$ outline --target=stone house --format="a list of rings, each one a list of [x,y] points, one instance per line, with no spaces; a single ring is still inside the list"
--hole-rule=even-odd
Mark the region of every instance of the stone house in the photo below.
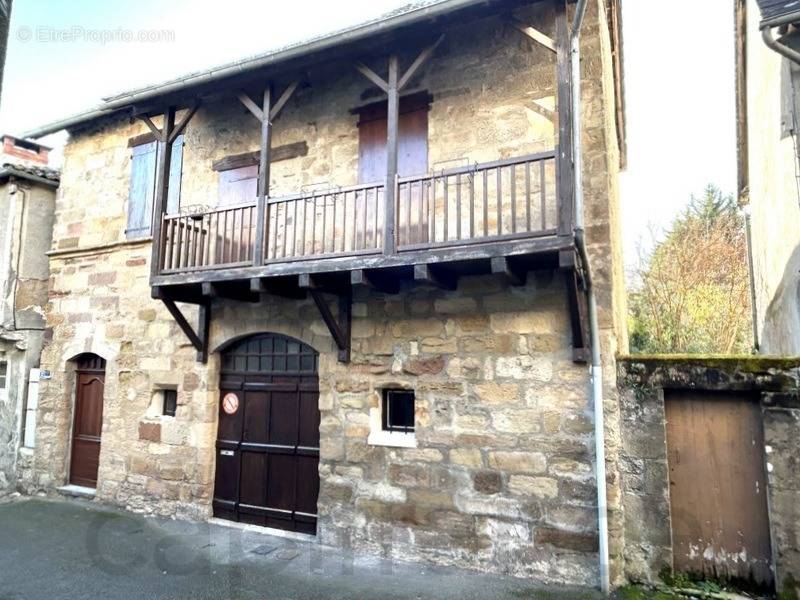
[[[48,296],[49,262],[46,253],[51,244],[56,191],[59,181],[59,172],[47,167],[49,148],[4,134],[0,154],[0,283],[0,494],[15,488],[17,454],[24,435],[26,444],[32,443],[34,430],[33,424],[26,428],[28,384],[32,369],[37,368],[44,340],[45,312]]]
[[[590,399],[585,257],[578,252],[573,184],[569,27],[575,8],[563,1],[442,1],[409,6],[377,21],[188,77],[109,98],[97,109],[30,132],[32,138],[66,128],[70,133],[56,206],[47,324],[50,335],[41,360],[53,377],[41,383],[35,449],[19,466],[20,488],[29,492],[66,487],[132,510],[197,520],[216,518],[302,533],[325,544],[388,556],[536,578],[541,581],[596,585],[598,578],[598,506],[593,408]],[[592,266],[606,403],[608,510],[612,581],[620,582],[622,525],[614,457],[617,441],[614,356],[626,340],[617,196],[621,135],[618,8],[614,1],[589,1],[580,39],[582,170],[586,239]]]
[[[736,0],[738,186],[739,199],[749,213],[749,220],[755,335],[760,353],[777,355],[800,355],[800,233],[796,225],[800,217],[800,195],[797,184],[797,175],[800,164],[797,151],[800,132],[800,37],[797,29],[800,13],[794,3],[770,0]]]

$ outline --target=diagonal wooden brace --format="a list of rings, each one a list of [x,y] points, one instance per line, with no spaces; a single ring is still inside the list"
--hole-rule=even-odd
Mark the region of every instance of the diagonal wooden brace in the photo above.
[[[178,325],[197,351],[197,361],[205,364],[208,358],[209,338],[209,333],[211,310],[210,303],[199,304],[198,321],[198,325],[197,332],[191,325],[172,299],[159,294],[159,298],[164,304]]]
[[[587,301],[581,273],[574,249],[560,252],[559,257],[559,267],[563,274],[566,286],[569,313],[572,333],[573,362],[580,363],[588,362],[590,355],[590,342],[589,337]]]
[[[352,297],[349,292],[338,295],[338,321],[334,316],[328,304],[325,300],[320,290],[312,287],[309,291],[319,311],[322,318],[329,330],[338,348],[338,358],[339,362],[347,363],[350,361],[351,345],[351,317]]]

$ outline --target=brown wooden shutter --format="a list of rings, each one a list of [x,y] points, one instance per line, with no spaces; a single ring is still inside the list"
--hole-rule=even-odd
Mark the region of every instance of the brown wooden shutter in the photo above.
[[[401,98],[398,134],[398,172],[400,176],[421,174],[428,171],[428,115],[430,96],[426,93]],[[359,110],[359,168],[358,179],[359,183],[382,182],[386,176],[387,105],[385,101],[367,106]]]

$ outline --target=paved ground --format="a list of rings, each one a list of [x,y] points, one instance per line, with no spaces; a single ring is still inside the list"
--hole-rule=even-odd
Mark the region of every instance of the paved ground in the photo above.
[[[227,527],[148,518],[98,506],[85,501],[36,499],[0,503],[0,600],[37,600],[95,598],[106,600],[168,599],[229,600],[381,599],[492,600],[497,599],[598,600],[599,593],[579,589],[534,587],[524,580],[482,575],[462,571],[349,557],[340,551],[322,550],[315,545]]]

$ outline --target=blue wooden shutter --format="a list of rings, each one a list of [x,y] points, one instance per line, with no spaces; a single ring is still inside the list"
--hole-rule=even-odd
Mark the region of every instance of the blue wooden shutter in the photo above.
[[[184,140],[183,135],[179,135],[175,140],[172,147],[167,205],[166,210],[167,214],[178,214],[180,205],[180,195],[182,168],[182,151]]]
[[[128,204],[128,216],[126,234],[127,239],[150,236],[151,218],[152,214],[156,167],[156,142],[135,146],[132,150],[131,171]]]
[[[155,189],[158,147],[156,141],[134,147],[132,154],[131,174],[128,207],[128,224],[126,230],[126,238],[147,237],[151,232],[152,217],[154,208],[153,204]],[[175,214],[179,212],[182,162],[183,135],[177,137],[172,147],[169,187],[166,210],[167,214]]]

